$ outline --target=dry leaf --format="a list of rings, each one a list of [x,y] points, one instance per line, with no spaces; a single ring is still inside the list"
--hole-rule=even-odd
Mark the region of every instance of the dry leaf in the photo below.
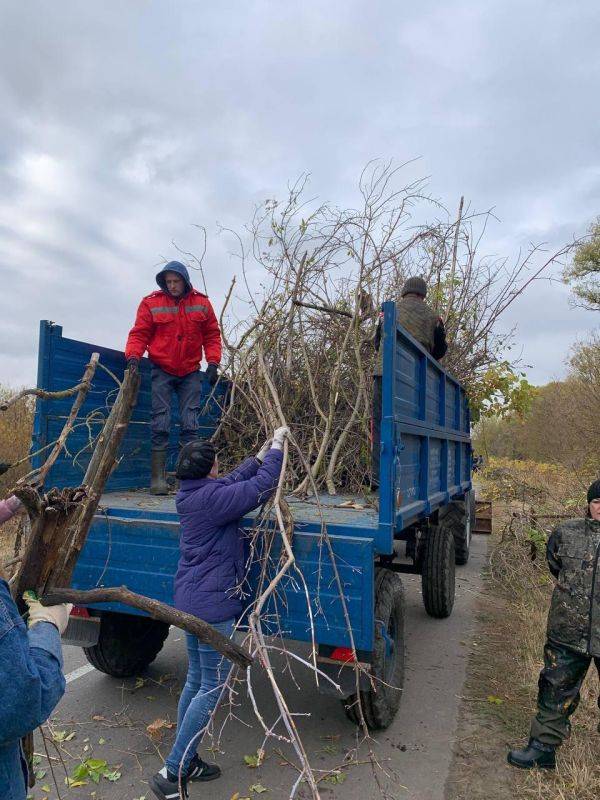
[[[361,510],[365,508],[365,506],[353,500],[348,500],[343,502],[338,505],[339,508],[349,508],[357,510]]]
[[[161,718],[157,718],[145,728],[147,732],[154,742],[162,742],[163,730],[166,729],[171,729],[175,727],[175,724],[166,720]]]

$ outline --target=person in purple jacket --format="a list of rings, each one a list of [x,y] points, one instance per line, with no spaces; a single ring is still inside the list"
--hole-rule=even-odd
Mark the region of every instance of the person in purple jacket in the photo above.
[[[290,431],[282,426],[254,457],[248,459],[228,475],[218,478],[218,463],[213,444],[199,440],[188,443],[181,450],[175,470],[181,485],[175,500],[180,522],[180,557],[174,584],[175,608],[198,616],[226,636],[231,637],[236,621],[243,609],[240,587],[245,573],[243,536],[240,526],[242,517],[262,504],[271,496],[278,483],[282,465],[284,440]],[[221,775],[219,766],[205,763],[196,752],[202,734],[219,699],[229,671],[219,653],[190,634],[186,634],[189,663],[186,682],[179,701],[176,740],[163,768],[150,779],[150,787],[159,800],[174,800],[179,797],[179,780],[185,795],[188,781],[210,781]]]

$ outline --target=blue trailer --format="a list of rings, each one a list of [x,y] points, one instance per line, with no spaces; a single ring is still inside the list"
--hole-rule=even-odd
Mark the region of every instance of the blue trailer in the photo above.
[[[375,502],[348,495],[288,499],[294,520],[293,550],[308,589],[310,614],[304,588],[294,575],[284,580],[265,617],[272,620],[273,630],[290,639],[317,644],[321,669],[334,675],[349,718],[359,720],[358,699],[370,728],[386,728],[399,707],[404,675],[404,618],[401,572],[421,573],[424,605],[431,617],[447,617],[453,608],[455,563],[467,563],[474,510],[469,406],[464,389],[396,322],[395,303],[383,303],[383,357],[380,490]],[[140,395],[122,447],[120,462],[109,479],[73,576],[72,586],[77,589],[125,585],[132,590],[171,604],[178,556],[178,524],[173,495],[158,497],[148,493],[150,453],[150,364],[142,360]],[[169,627],[117,603],[75,610],[81,622],[71,627],[94,667],[117,677],[138,674],[158,655]],[[40,328],[38,387],[53,392],[76,384],[92,352],[99,352],[102,365],[119,377],[125,369],[124,353],[64,337],[60,326],[42,320]],[[68,439],[69,450],[54,465],[46,481],[51,487],[79,485],[90,456],[90,436],[99,431],[117,389],[108,371],[98,369],[80,416],[81,422]],[[37,400],[33,440],[34,464],[43,463],[43,449],[57,438],[72,403],[68,400]],[[211,399],[207,383],[201,405],[201,433],[208,437],[215,431],[226,386],[222,385]],[[174,413],[171,450],[176,451],[178,420]],[[277,536],[271,552],[272,568],[277,568]],[[256,565],[249,573],[249,590],[256,579]],[[355,661],[363,666],[357,685]],[[255,520],[250,516],[243,525],[251,530]]]

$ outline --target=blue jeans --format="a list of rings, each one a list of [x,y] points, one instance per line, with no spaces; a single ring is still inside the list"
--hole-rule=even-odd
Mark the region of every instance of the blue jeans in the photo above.
[[[182,771],[185,774],[201,740],[200,734],[208,724],[211,714],[219,699],[223,686],[227,679],[231,666],[228,660],[210,646],[202,643],[193,635],[186,633],[186,638],[189,662],[186,682],[179,700],[176,740],[170,753],[165,762],[170,773],[179,774],[180,766],[183,760]],[[222,622],[211,625],[226,637],[231,638],[236,620],[232,618]],[[193,739],[193,744],[188,748]]]
[[[171,426],[171,407],[174,392],[177,396],[179,405],[180,429],[180,444],[182,445],[194,440],[198,437],[199,420],[202,392],[203,374],[197,370],[182,377],[171,375],[153,364],[151,375],[151,436],[152,450],[165,450],[168,445]]]

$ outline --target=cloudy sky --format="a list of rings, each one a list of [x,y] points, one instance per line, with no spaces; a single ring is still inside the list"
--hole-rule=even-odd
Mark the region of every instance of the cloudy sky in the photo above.
[[[352,204],[360,168],[371,158],[420,159],[411,173],[429,177],[429,190],[453,209],[462,193],[475,209],[494,208],[500,222],[492,224],[482,250],[514,257],[532,241],[558,246],[580,234],[600,211],[600,119],[597,106],[600,81],[600,7],[597,0],[478,0],[402,3],[397,0],[321,0],[213,3],[145,0],[98,3],[0,0],[0,277],[0,383],[29,384],[35,379],[38,319],[47,318],[63,324],[65,335],[121,349],[140,297],[152,290],[156,264],[178,255],[170,242],[198,251],[201,240],[191,223],[204,223],[209,235],[206,263],[209,293],[218,307],[238,265],[230,255],[231,243],[217,235],[216,222],[240,229],[259,200],[282,195],[289,180],[309,171],[313,194],[340,204]],[[556,281],[540,283],[512,309],[504,324],[518,326],[518,340],[533,381],[542,382],[564,373],[563,360],[573,342],[597,324],[597,315],[570,307],[568,289]]]

